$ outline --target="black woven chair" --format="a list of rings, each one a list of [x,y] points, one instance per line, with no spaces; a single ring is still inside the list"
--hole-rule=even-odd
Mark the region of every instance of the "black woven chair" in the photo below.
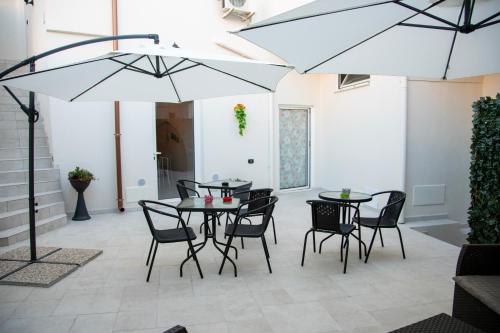
[[[389,194],[389,197],[386,206],[384,206],[380,212],[378,217],[361,217],[358,219],[359,214],[353,218],[353,222],[358,223],[358,228],[361,226],[370,228],[374,230],[372,238],[365,259],[365,263],[367,262],[372,249],[373,243],[378,231],[381,240],[382,248],[384,245],[382,235],[382,229],[391,228],[397,229],[400,241],[403,257],[405,260],[405,252],[401,232],[397,224],[406,198],[406,193],[399,191],[384,191],[382,192],[375,193],[371,195],[373,196]]]
[[[342,213],[341,208],[351,208],[355,210],[355,216],[360,214],[358,207],[349,204],[319,200],[308,200],[307,203],[311,205],[312,219],[312,228],[306,232],[304,239],[303,251],[301,265],[304,266],[304,261],[308,235],[312,232],[313,234],[313,250],[316,251],[315,240],[315,232],[329,233],[334,235],[337,234],[342,236],[340,252],[341,262],[344,261],[344,275],[346,271],[349,247],[349,237],[356,227],[352,224],[340,223]],[[345,261],[343,257],[344,246],[345,247]]]
[[[153,238],[151,243],[146,265],[148,266],[154,244],[154,251],[152,256],[146,281],[148,282],[150,277],[159,243],[168,243],[187,242],[190,254],[182,263],[180,267],[180,275],[182,278],[182,268],[185,262],[191,258],[193,258],[197,266],[201,279],[203,276],[192,242],[197,237],[191,228],[186,226],[186,224],[182,218],[178,213],[176,207],[171,205],[160,202],[147,200],[140,200],[139,204],[142,208],[147,222]],[[181,228],[165,229],[161,230],[156,228],[151,218],[150,212],[168,217],[180,223]],[[170,210],[170,212],[162,211],[156,208],[153,208],[147,205],[161,206]]]
[[[220,267],[219,274],[221,274],[226,260],[231,243],[234,237],[251,238],[261,238],[262,243],[268,267],[270,273],[272,273],[271,265],[269,260],[270,256],[265,238],[265,232],[269,224],[275,205],[278,200],[278,198],[274,196],[270,196],[266,197],[263,197],[248,201],[240,206],[236,215],[234,222],[227,225],[225,229],[225,234],[228,238],[224,253],[224,257]],[[263,211],[261,224],[255,224],[249,225],[240,223],[241,219],[245,219],[258,211]],[[254,210],[250,210],[247,208],[251,205],[258,207]],[[237,272],[235,267],[235,276],[237,276]]]
[[[255,212],[251,214],[245,218],[239,221],[241,224],[242,220],[247,220],[252,225],[251,217],[263,216],[266,210],[259,209],[258,205],[261,203],[258,201],[253,201],[256,199],[265,197],[269,197],[274,190],[271,188],[261,188],[263,189],[244,190],[246,191],[234,192],[233,197],[239,198],[241,203],[244,204],[250,201],[254,202],[242,209],[242,213],[249,211]],[[273,231],[274,241],[277,245],[277,240],[275,228],[275,223],[274,218],[271,214],[271,220]],[[232,221],[228,213],[228,219]],[[226,227],[228,223],[228,220],[226,220]],[[244,246],[242,240],[242,248]],[[232,215],[236,215],[233,212]]]

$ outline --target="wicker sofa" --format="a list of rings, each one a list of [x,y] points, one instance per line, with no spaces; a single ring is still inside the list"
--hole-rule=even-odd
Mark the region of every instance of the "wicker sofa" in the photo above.
[[[485,245],[463,245],[458,261],[455,279],[455,285],[453,305],[453,317],[461,320],[486,332],[500,332],[500,245],[492,244]]]

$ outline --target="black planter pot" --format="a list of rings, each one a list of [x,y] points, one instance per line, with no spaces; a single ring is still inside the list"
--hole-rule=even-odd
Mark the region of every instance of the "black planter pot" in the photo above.
[[[91,218],[87,210],[83,193],[89,185],[91,181],[90,180],[86,181],[76,180],[70,179],[69,181],[74,189],[78,192],[78,196],[77,203],[74,215],[72,220],[80,221],[87,220]]]

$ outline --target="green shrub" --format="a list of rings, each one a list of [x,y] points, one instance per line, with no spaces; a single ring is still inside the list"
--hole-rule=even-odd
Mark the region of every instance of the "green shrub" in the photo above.
[[[77,166],[76,168],[68,173],[68,178],[69,180],[73,180],[88,181],[95,180],[94,175],[89,171],[85,169],[80,168]]]
[[[500,101],[500,93],[497,93],[496,98],[486,97],[481,97],[480,100],[473,103],[473,123],[471,151],[470,180],[470,185],[471,205],[469,209],[469,223],[471,230],[468,237],[469,243],[500,243],[500,206],[499,202],[500,194]]]

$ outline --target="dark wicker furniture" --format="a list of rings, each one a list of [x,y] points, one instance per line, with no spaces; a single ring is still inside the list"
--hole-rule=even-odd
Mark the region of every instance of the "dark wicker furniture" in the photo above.
[[[457,264],[453,305],[453,317],[457,318],[486,332],[500,332],[500,244],[486,244],[478,245],[463,245]]]
[[[182,267],[187,260],[193,258],[196,263],[201,279],[203,276],[192,242],[197,237],[191,228],[186,226],[186,224],[178,212],[175,206],[159,202],[147,200],[140,200],[139,205],[141,206],[153,238],[151,244],[146,265],[148,265],[152,250],[154,245],[154,251],[152,256],[146,281],[149,281],[159,243],[165,243],[188,242],[188,253],[192,253],[181,263],[180,274],[182,278]],[[167,217],[181,225],[181,228],[165,229],[161,230],[156,228],[151,217],[150,213],[154,213],[163,216]],[[151,207],[150,205],[159,206],[170,211],[168,212]]]
[[[346,273],[349,247],[349,237],[356,228],[353,224],[345,223],[341,223],[341,218],[342,212],[346,209],[354,209],[355,213],[355,216],[359,216],[359,211],[358,207],[344,203],[319,200],[310,200],[306,202],[311,205],[312,219],[312,228],[306,232],[304,239],[303,251],[301,264],[303,267],[308,235],[312,232],[313,234],[313,250],[316,251],[315,240],[315,233],[317,232],[328,233],[332,235],[337,234],[342,236],[341,247],[340,252],[341,262],[344,261],[344,267],[343,272]],[[344,260],[343,256],[344,246],[346,251]]]
[[[418,322],[404,327],[390,332],[391,333],[483,333],[482,331],[459,320],[451,317],[444,313],[440,314]]]
[[[392,190],[394,191],[385,191],[372,194],[372,196],[387,194],[390,194],[387,203],[380,212],[378,217],[354,217],[353,222],[357,223],[359,229],[361,226],[373,229],[373,233],[367,253],[365,257],[365,263],[367,262],[372,249],[375,238],[378,231],[383,248],[384,245],[382,235],[382,229],[395,228],[398,232],[403,258],[406,258],[401,232],[397,224],[403,207],[405,202],[406,196],[404,192]]]

